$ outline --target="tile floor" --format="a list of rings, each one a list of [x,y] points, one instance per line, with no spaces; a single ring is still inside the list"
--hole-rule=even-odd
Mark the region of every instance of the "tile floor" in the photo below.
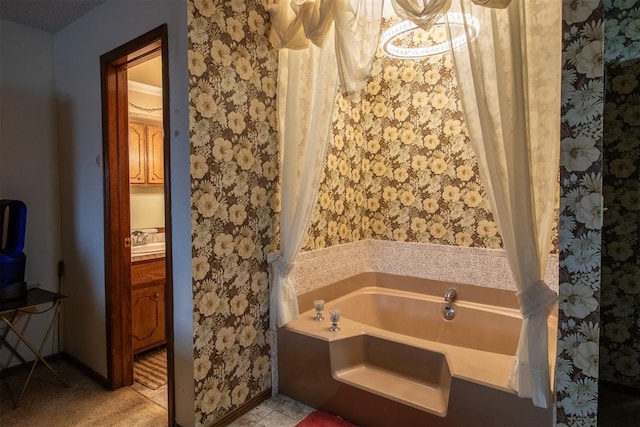
[[[168,409],[168,388],[167,384],[164,385],[155,390],[149,388],[134,380],[133,384],[129,387],[135,391],[152,401],[166,410]],[[147,352],[138,357],[144,358],[156,354],[158,350],[154,350]],[[161,348],[160,351],[161,352],[165,351],[165,358],[167,352]],[[166,370],[166,364],[165,367]]]
[[[283,395],[278,394],[265,401],[238,419],[229,424],[229,427],[293,427],[301,421],[314,410],[314,409]],[[167,389],[167,384],[156,390],[152,390],[136,382],[130,387],[132,389],[166,410],[168,406]]]
[[[153,390],[135,381],[134,381],[133,385],[130,386],[130,388],[152,401],[166,410],[168,409],[168,390],[166,384],[162,386],[155,390]]]
[[[291,399],[283,395],[277,394],[259,405],[255,408],[230,424],[229,427],[293,427],[301,421],[315,409]]]

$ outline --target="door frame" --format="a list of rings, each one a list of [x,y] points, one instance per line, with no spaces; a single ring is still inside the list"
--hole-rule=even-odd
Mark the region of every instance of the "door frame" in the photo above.
[[[164,187],[166,279],[165,290],[165,324],[167,348],[168,408],[169,425],[175,425],[174,340],[173,313],[172,228],[171,220],[170,163],[170,119],[168,49],[169,42],[167,25],[163,24],[136,38],[100,56],[103,137],[104,191],[105,286],[106,312],[107,361],[107,378],[109,386],[114,389],[133,384],[133,369],[131,271],[128,129],[127,68],[143,61],[150,55],[160,51],[162,67]]]

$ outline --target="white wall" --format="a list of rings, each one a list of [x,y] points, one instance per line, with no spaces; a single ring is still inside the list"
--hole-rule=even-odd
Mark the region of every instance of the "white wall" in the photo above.
[[[59,124],[63,253],[67,269],[67,288],[71,298],[66,313],[66,340],[68,352],[101,374],[107,375],[106,354],[104,236],[101,104],[99,59],[101,55],[164,23],[168,23],[169,43],[171,158],[171,189],[172,193],[174,318],[176,359],[176,421],[185,426],[193,425],[194,413],[193,347],[190,216],[188,98],[186,4],[184,0],[152,1],[109,0],[54,35],[56,88]]]
[[[164,196],[163,187],[159,186],[130,186],[130,226],[132,230],[143,228],[157,228],[165,226],[164,209]]]
[[[21,199],[27,206],[26,236],[25,243],[26,264],[25,279],[30,285],[38,281],[44,289],[57,290],[57,264],[61,257],[57,143],[55,121],[53,67],[53,36],[49,33],[2,20],[0,24],[0,199]],[[50,322],[51,312],[42,315],[32,316],[25,330],[27,338],[34,343],[40,343]],[[0,354],[0,369],[20,363],[16,358],[10,358],[8,350],[4,348]],[[33,360],[33,354],[22,344],[19,351],[28,360]],[[59,351],[48,343],[44,349],[46,355]],[[21,316],[17,324],[21,329],[25,327],[27,316]],[[11,334],[9,341],[16,342],[15,337]]]
[[[149,109],[162,108],[162,97],[154,95],[137,92],[138,91],[129,90],[128,95],[128,101],[139,107]],[[162,122],[162,110],[148,112],[134,108],[130,104],[129,109],[129,117],[134,120],[138,118],[142,120],[149,120]]]

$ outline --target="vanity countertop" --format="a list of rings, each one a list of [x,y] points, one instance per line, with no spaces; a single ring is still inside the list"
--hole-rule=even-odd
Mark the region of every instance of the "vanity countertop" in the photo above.
[[[163,252],[161,253],[144,254],[136,255],[132,255],[131,258],[131,262],[134,263],[151,260],[165,258],[165,253]]]

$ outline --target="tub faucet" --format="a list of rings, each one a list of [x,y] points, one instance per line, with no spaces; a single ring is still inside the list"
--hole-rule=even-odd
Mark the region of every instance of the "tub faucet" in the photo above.
[[[457,297],[457,290],[452,287],[445,292],[444,299],[446,303],[442,310],[442,314],[444,319],[449,320],[453,320],[455,316],[455,307],[451,304]]]
[[[338,323],[340,319],[340,312],[337,310],[331,310],[330,313],[330,321],[332,322],[332,326],[328,329],[332,332],[336,332],[341,330],[338,326]]]
[[[446,302],[451,302],[455,300],[457,296],[457,291],[455,288],[451,287],[445,293],[444,298]]]

